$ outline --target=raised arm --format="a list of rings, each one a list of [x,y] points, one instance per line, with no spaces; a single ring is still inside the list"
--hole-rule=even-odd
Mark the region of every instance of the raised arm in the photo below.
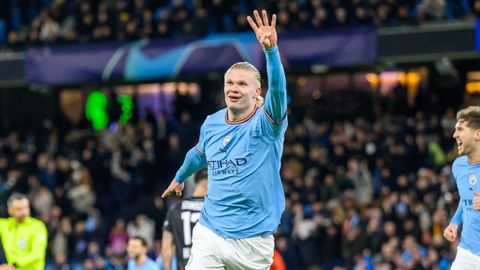
[[[276,15],[273,13],[271,24],[269,22],[267,13],[264,9],[262,12],[262,19],[258,12],[254,11],[255,22],[249,15],[247,18],[248,22],[254,31],[259,43],[263,46],[266,57],[269,90],[267,91],[265,105],[264,107],[268,117],[275,124],[279,124],[286,117],[287,98],[285,73],[280,58],[277,45],[277,33],[275,28],[276,22]]]

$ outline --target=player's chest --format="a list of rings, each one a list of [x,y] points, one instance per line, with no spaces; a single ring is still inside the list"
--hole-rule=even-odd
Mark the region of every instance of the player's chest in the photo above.
[[[207,136],[208,136],[205,141],[205,152],[208,160],[217,158],[221,158],[227,156],[239,156],[239,157],[247,155],[251,149],[252,139],[251,129],[247,126],[235,126],[228,128],[215,130],[211,130]]]
[[[473,198],[474,194],[474,192],[480,192],[480,185],[479,181],[480,177],[480,170],[468,170],[458,174],[457,179],[457,184],[459,192],[460,192],[460,196],[465,199],[469,199]]]

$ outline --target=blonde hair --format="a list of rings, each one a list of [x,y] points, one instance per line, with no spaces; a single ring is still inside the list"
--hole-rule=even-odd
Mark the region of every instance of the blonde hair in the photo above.
[[[470,106],[464,109],[463,109],[458,112],[456,117],[458,122],[459,121],[464,121],[468,127],[475,129],[480,129],[480,106]]]
[[[238,62],[234,64],[226,71],[225,75],[226,74],[231,70],[241,70],[253,72],[255,75],[255,77],[260,85],[261,85],[261,78],[260,74],[258,70],[255,66],[250,63],[246,62]]]
[[[261,77],[260,73],[256,67],[250,63],[248,62],[238,62],[234,64],[225,72],[226,75],[229,71],[234,70],[241,70],[253,72],[255,75],[256,80],[258,81],[259,87],[261,87]],[[256,96],[256,102],[257,106],[262,106],[264,103],[264,99],[261,95],[257,95],[259,96]]]

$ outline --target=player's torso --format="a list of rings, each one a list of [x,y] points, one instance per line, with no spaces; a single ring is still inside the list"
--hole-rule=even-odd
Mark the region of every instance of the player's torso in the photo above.
[[[453,169],[454,176],[456,180],[460,199],[459,203],[463,207],[462,221],[463,227],[461,237],[460,246],[471,251],[478,255],[479,255],[478,248],[480,245],[480,226],[477,225],[480,223],[480,212],[473,209],[474,192],[480,192],[480,184],[478,180],[480,179],[480,165],[474,164],[469,164],[466,157],[464,156],[458,158],[454,164]]]
[[[269,148],[274,145],[262,137],[259,119],[261,112],[257,111],[253,116],[244,123],[236,124],[228,124],[220,115],[209,125],[205,132],[205,152],[208,164],[208,168],[209,180],[215,181],[230,177],[235,177],[252,168],[252,162],[256,162],[260,156],[256,154],[263,153],[273,150]]]
[[[454,176],[456,180],[457,184],[458,191],[460,196],[460,202],[463,206],[465,211],[472,213],[478,214],[478,218],[480,219],[480,212],[473,210],[473,204],[474,192],[480,192],[480,165],[471,165],[467,163],[466,159],[464,159],[456,164],[455,165],[454,172]]]

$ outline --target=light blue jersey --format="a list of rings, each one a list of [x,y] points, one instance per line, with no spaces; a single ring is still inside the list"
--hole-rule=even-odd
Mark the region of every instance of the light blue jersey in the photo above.
[[[237,122],[228,121],[227,108],[223,109],[209,116],[202,125],[198,144],[187,153],[184,163],[176,175],[177,181],[182,182],[191,174],[203,168],[208,166],[208,190],[199,222],[222,237],[238,239],[262,235],[269,235],[275,232],[280,222],[280,218],[285,206],[284,193],[280,177],[281,158],[283,150],[284,133],[287,127],[286,110],[287,104],[285,75],[279,56],[278,47],[265,50],[269,87],[263,107],[256,107],[245,120]]]
[[[480,257],[480,212],[473,209],[474,190],[476,192],[480,191],[480,164],[468,164],[468,156],[459,156],[454,162],[452,166],[452,172],[457,184],[457,186],[460,197],[459,205],[451,221],[451,223],[459,225],[463,223],[463,227],[459,246],[470,251]]]
[[[128,262],[128,270],[159,270],[159,268],[157,264],[152,260],[149,258],[147,258],[147,259],[144,263],[139,266],[136,265],[134,260],[132,259],[131,258]]]

